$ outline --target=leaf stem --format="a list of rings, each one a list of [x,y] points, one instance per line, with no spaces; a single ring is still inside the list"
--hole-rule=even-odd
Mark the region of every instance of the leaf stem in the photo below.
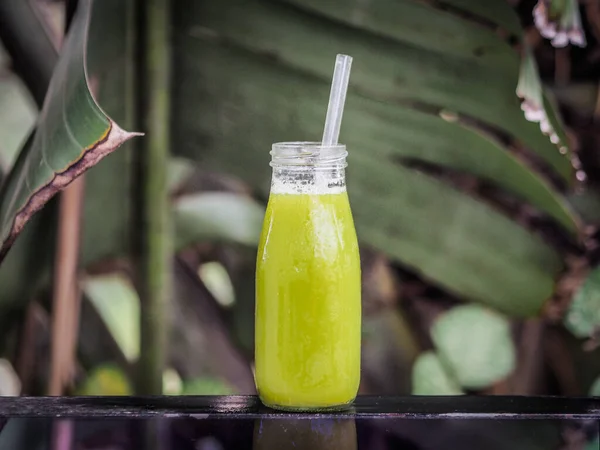
[[[137,394],[162,394],[162,375],[164,367],[167,332],[167,302],[171,294],[171,239],[166,169],[169,155],[170,137],[169,123],[170,99],[170,45],[169,40],[170,0],[147,0],[137,2],[140,28],[138,43],[140,47],[139,75],[138,117],[147,135],[140,143],[136,153],[135,178],[138,191],[136,201],[138,223],[134,231],[137,244],[137,282],[141,304],[141,348],[136,387]]]
[[[75,361],[78,333],[80,302],[80,291],[77,277],[80,240],[81,220],[85,189],[84,175],[80,175],[60,195],[57,241],[57,248],[55,256],[54,277],[50,376],[48,387],[48,394],[54,396],[62,395],[66,385],[72,381],[75,370]],[[76,4],[75,0],[69,0],[67,4],[71,12],[66,22],[65,35],[72,20]],[[57,438],[69,433],[70,425],[64,425],[64,429]]]
[[[61,193],[57,242],[57,250],[55,258],[52,321],[51,358],[51,370],[48,388],[48,394],[52,396],[62,395],[65,385],[72,380],[75,367],[75,357],[79,316],[80,292],[77,280],[77,274],[81,220],[80,221],[84,194],[84,178],[81,176],[76,179]]]

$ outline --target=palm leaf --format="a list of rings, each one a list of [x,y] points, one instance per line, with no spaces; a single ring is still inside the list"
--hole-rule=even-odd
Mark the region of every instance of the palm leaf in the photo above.
[[[555,279],[562,266],[558,253],[541,238],[484,203],[428,175],[416,172],[410,163],[414,160],[481,177],[541,210],[574,234],[580,222],[562,195],[538,173],[527,166],[488,130],[523,144],[565,181],[571,180],[573,170],[569,158],[540,131],[539,125],[526,121],[515,93],[519,76],[520,55],[492,29],[497,25],[520,38],[517,18],[505,2],[493,1],[482,5],[472,1],[446,8],[409,0],[376,2],[354,9],[342,2],[290,1],[273,2],[229,0],[225,2],[180,2],[174,17],[175,43],[174,121],[175,151],[200,163],[203,167],[237,175],[266,195],[269,189],[268,151],[272,142],[287,140],[317,140],[322,132],[333,57],[339,51],[355,57],[341,137],[349,149],[348,185],[360,241],[419,271],[428,279],[463,298],[479,301],[505,312],[521,316],[535,315],[553,290]],[[487,6],[497,20],[478,20]],[[423,25],[410,29],[409,22]]]

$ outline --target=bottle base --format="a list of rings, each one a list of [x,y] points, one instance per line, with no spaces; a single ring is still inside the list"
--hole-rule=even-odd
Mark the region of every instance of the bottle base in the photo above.
[[[261,397],[259,396],[260,400],[262,404],[272,409],[280,411],[291,412],[342,412],[351,410],[353,403],[354,399],[346,403],[337,404],[331,405],[285,405],[277,404],[272,402],[266,401]]]

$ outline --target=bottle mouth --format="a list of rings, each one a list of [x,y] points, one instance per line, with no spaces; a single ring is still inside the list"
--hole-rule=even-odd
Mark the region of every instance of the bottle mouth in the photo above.
[[[324,167],[347,167],[346,158],[348,154],[345,144],[324,145],[320,142],[280,142],[272,144],[272,149],[270,153],[272,157],[270,166],[301,166]]]

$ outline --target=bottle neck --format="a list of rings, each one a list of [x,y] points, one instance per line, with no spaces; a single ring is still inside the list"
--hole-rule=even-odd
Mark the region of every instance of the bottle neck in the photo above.
[[[319,143],[303,142],[274,143],[271,153],[272,159],[270,164],[273,168],[271,188],[271,193],[278,194],[334,194],[346,192],[345,172],[347,152],[344,145],[340,144],[332,146],[323,146]]]
[[[272,176],[271,187],[271,193],[278,194],[310,194],[314,195],[323,194],[334,194],[346,192],[345,171],[344,167],[321,169],[316,169],[313,167],[297,167],[292,169],[285,167],[274,167]]]

